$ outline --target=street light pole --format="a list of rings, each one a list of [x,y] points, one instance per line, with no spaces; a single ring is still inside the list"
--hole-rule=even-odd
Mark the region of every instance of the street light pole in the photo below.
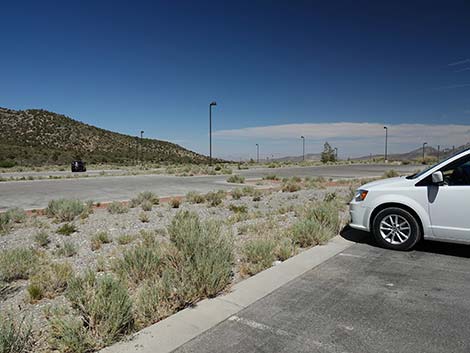
[[[427,142],[424,142],[423,145],[423,153],[422,151],[423,159],[423,165],[425,162],[425,147],[427,144]]]
[[[303,136],[301,136],[301,138],[303,142],[302,156],[302,160],[305,161],[305,137]]]
[[[140,159],[143,160],[143,151],[142,144],[144,131],[142,129],[140,132]]]
[[[437,154],[437,160],[439,163],[440,157],[440,145],[438,145]]]
[[[212,107],[217,105],[215,101],[214,101],[209,104],[209,148],[210,156],[209,165],[212,166]]]
[[[384,126],[385,132],[385,151],[384,160],[386,164],[388,161],[388,127],[386,126]]]
[[[258,143],[256,144],[257,150],[257,162],[259,165],[259,144]]]
[[[334,148],[335,152],[335,158],[337,162],[338,159],[338,148],[336,147]]]

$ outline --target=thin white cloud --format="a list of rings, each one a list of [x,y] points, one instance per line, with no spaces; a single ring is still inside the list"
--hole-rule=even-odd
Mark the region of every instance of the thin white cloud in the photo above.
[[[453,72],[459,73],[460,72],[469,71],[470,69],[470,67],[468,67],[458,70],[457,70]]]
[[[465,60],[456,61],[458,62],[449,63],[448,66],[454,66],[463,64],[468,63],[470,62],[470,59],[463,59]]]
[[[314,123],[292,124],[252,127],[237,129],[216,131],[214,135],[220,139],[240,140],[244,139],[281,140],[299,139],[301,135],[305,136],[307,140],[322,141],[329,140],[346,142],[351,143],[373,143],[382,139],[384,135],[384,125],[376,123],[365,123],[339,122],[337,123]],[[391,125],[387,125],[390,141],[394,143],[413,144],[426,140],[430,143],[436,143],[454,145],[466,143],[470,138],[470,125],[466,125],[450,124],[446,125],[428,124],[395,124]]]
[[[452,89],[466,87],[470,87],[470,83],[462,83],[464,84],[459,84],[444,86],[436,87],[435,90],[439,90]]]

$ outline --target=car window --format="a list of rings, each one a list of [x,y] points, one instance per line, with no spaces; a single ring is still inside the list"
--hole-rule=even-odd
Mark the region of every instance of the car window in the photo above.
[[[461,159],[460,159],[455,162],[450,164],[441,170],[444,176],[444,181],[447,185],[451,186],[455,186],[460,185],[458,186],[466,185],[470,186],[470,156],[467,156]]]

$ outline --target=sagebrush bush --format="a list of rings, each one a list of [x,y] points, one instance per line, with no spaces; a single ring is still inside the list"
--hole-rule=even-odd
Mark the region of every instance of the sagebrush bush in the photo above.
[[[65,223],[57,229],[57,233],[63,235],[68,236],[72,234],[77,231],[77,229],[75,225],[71,223]]]
[[[264,180],[271,180],[275,181],[279,180],[279,176],[278,178],[275,174],[269,174],[263,177]]]
[[[385,172],[384,173],[382,177],[384,178],[388,178],[397,177],[399,176],[399,173],[393,169],[392,169],[390,170],[389,170]]]
[[[38,245],[42,247],[46,247],[50,242],[49,236],[47,232],[43,230],[41,230],[34,235],[34,240]]]
[[[10,313],[2,314],[0,316],[0,353],[24,353],[31,352],[33,345],[33,337],[31,324],[27,323],[25,317],[17,319],[16,315]]]
[[[242,250],[243,258],[243,262],[240,270],[243,275],[253,275],[264,270],[265,269],[271,267],[276,258],[275,252],[276,244],[273,239],[264,237],[248,240],[243,246]]]
[[[118,244],[122,245],[126,245],[129,244],[135,240],[135,236],[128,234],[124,234],[119,236],[118,236],[116,240],[117,240]]]
[[[120,258],[116,259],[113,265],[113,270],[121,279],[125,280],[131,284],[136,285],[146,279],[158,277],[162,272],[164,261],[162,252],[158,245],[158,244],[146,242],[145,244],[140,244],[124,252]]]
[[[232,183],[243,184],[245,181],[245,177],[244,177],[240,175],[234,174],[236,175],[231,175],[227,180],[228,183]]]
[[[220,205],[225,198],[226,196],[226,192],[222,190],[220,190],[216,192],[210,192],[205,195],[205,198],[207,202],[211,207],[215,207]]]
[[[20,279],[28,279],[37,266],[39,258],[37,253],[33,249],[25,248],[16,248],[14,249],[4,250],[0,252],[0,281],[9,282]]]
[[[105,275],[98,278],[92,271],[88,271],[84,275],[75,277],[69,281],[66,296],[69,301],[78,314],[86,330],[97,342],[96,347],[97,349],[115,342],[121,337],[131,331],[134,326],[134,321],[132,303],[127,290],[121,283],[109,275]]]
[[[11,222],[16,223],[22,223],[26,218],[27,217],[26,213],[23,209],[17,208],[13,208],[6,211],[6,212],[8,215]]]
[[[141,204],[146,201],[151,203],[153,205],[158,205],[159,203],[159,197],[155,194],[152,192],[148,191],[144,191],[144,192],[139,193],[137,197],[138,202]]]
[[[79,200],[75,199],[60,199],[56,200],[51,200],[48,205],[46,209],[46,213],[49,217],[53,217],[62,222],[68,222],[72,221],[79,215],[84,211],[85,207],[83,203]]]
[[[189,192],[188,194],[187,192],[185,199],[190,203],[196,204],[200,204],[205,202],[205,196],[196,192]]]
[[[324,244],[335,235],[329,226],[324,225],[314,218],[304,218],[297,221],[293,226],[291,231],[291,235],[293,242],[297,244],[301,247],[308,247],[313,245]]]
[[[141,204],[141,206],[142,210],[147,212],[151,211],[153,207],[153,203],[152,202],[148,200],[144,200]]]
[[[42,266],[31,276],[27,291],[28,292],[30,301],[34,302],[42,299],[43,298],[53,298],[64,291],[66,289],[68,280],[73,276],[73,270],[70,264],[65,262],[66,263],[49,263]]]
[[[100,249],[103,244],[107,244],[112,242],[112,240],[109,235],[106,231],[102,231],[93,235],[91,239],[91,247],[92,251],[95,251]]]
[[[295,192],[300,190],[301,188],[300,184],[297,183],[297,182],[290,180],[283,184],[282,189],[283,192]]]
[[[231,195],[233,199],[237,200],[242,199],[240,198],[244,196],[244,195],[242,191],[242,189],[236,189],[231,192]]]
[[[0,213],[0,234],[6,233],[7,232],[11,229],[11,225],[12,221],[11,222],[10,215],[6,212],[2,213]]]
[[[188,291],[185,298],[191,302],[207,296],[213,296],[223,290],[230,281],[232,274],[232,265],[234,260],[233,249],[233,240],[226,234],[222,233],[221,223],[213,221],[209,222],[200,222],[199,217],[195,213],[187,211],[181,211],[176,214],[168,228],[168,233],[171,240],[182,254],[185,261],[182,271],[182,283],[187,284]]]
[[[129,211],[129,207],[120,202],[116,201],[114,201],[108,205],[107,209],[109,213],[114,214],[123,214],[128,212]]]
[[[59,352],[68,353],[86,353],[95,351],[99,346],[88,331],[85,326],[82,318],[71,315],[55,314],[49,318],[49,343],[51,348]]]
[[[149,214],[145,212],[141,212],[139,215],[139,220],[143,223],[148,223],[150,220]]]
[[[301,217],[309,219],[313,219],[318,221],[322,225],[331,229],[331,231],[335,234],[339,233],[341,223],[340,222],[339,212],[340,206],[340,201],[336,199],[331,200],[333,201],[326,201],[320,202],[312,206],[308,206],[304,208]]]
[[[77,252],[77,248],[73,242],[67,241],[65,241],[56,249],[55,253],[57,256],[64,257],[70,257],[74,256]]]
[[[229,208],[229,210],[235,213],[247,213],[248,211],[248,209],[246,205],[242,204],[243,205],[230,204],[228,208]]]

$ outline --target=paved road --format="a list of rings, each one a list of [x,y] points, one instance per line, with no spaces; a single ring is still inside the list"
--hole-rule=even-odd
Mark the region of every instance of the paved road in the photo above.
[[[79,198],[83,200],[105,201],[116,200],[125,200],[134,197],[138,192],[147,190],[152,191],[161,196],[183,195],[190,191],[206,192],[216,189],[228,189],[234,186],[223,183],[228,176],[216,176],[182,177],[158,175],[140,175],[136,176],[119,176],[50,180],[0,182],[0,210],[12,207],[19,207],[27,209],[45,207],[50,200],[60,198]],[[354,178],[376,176],[381,175],[391,167],[387,165],[350,165],[346,166],[299,167],[272,169],[255,169],[238,171],[248,178],[258,178],[268,174],[275,174],[282,177],[297,176],[321,176],[335,178]],[[411,173],[417,166],[400,166],[395,168],[405,173]]]
[[[219,353],[284,352],[288,353],[317,352],[327,353],[338,352],[374,353],[381,352],[412,352],[417,353],[470,352],[470,247],[430,242],[424,242],[417,250],[409,252],[397,252],[381,249],[367,243],[358,243],[316,268],[279,289],[179,348],[174,353]],[[360,240],[363,235],[357,231],[349,230],[344,233],[345,237]]]

